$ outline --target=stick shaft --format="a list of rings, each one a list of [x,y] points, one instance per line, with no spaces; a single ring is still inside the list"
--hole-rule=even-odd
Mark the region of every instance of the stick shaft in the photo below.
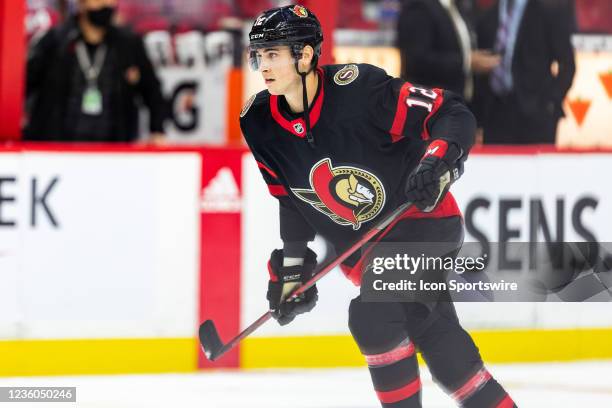
[[[298,288],[290,295],[286,301],[296,298],[318,282],[321,279],[356,251],[372,239],[373,237],[386,228],[410,207],[412,203],[405,203],[399,207],[373,227],[348,249],[314,275],[313,277]],[[268,311],[260,317],[222,347],[216,355],[211,359],[215,360],[219,358],[238,344],[242,340],[248,336],[269,320],[272,316],[272,311]]]
[[[362,247],[376,235],[383,230],[395,220],[412,205],[406,202],[382,220],[374,227],[372,228],[354,244],[340,255],[333,261],[323,268],[310,279],[298,288],[288,297],[286,301],[294,299],[309,289],[332,270],[339,265],[356,251]]]
[[[268,321],[272,316],[271,311],[267,311],[239,334],[228,342],[229,343],[224,344],[220,351],[215,355],[214,360],[218,359],[227,352],[233,348],[241,341],[252,333],[257,329]]]

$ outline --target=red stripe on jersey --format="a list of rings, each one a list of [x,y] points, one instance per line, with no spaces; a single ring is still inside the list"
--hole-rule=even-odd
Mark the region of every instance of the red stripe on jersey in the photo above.
[[[434,88],[433,91],[438,95],[434,102],[434,106],[433,106],[432,110],[425,119],[423,125],[423,130],[420,137],[424,140],[428,140],[430,138],[430,134],[427,126],[430,119],[439,109],[444,99],[443,90],[439,88]]]
[[[404,219],[443,218],[455,216],[462,216],[461,212],[452,194],[448,192],[437,206],[431,212],[427,213],[420,210],[415,206],[411,206],[381,233],[373,239],[373,243],[379,242],[398,222]],[[341,263],[341,269],[345,276],[356,286],[360,286],[361,282],[363,261],[374,247],[374,245],[370,245],[364,252],[359,260],[353,267]]]
[[[366,361],[369,367],[384,366],[389,365],[406,358],[410,357],[414,355],[415,349],[413,343],[408,340],[402,342],[395,348],[385,353],[369,355],[365,355]]]
[[[474,375],[462,386],[450,395],[451,397],[459,403],[468,398],[472,395],[483,386],[487,382],[492,378],[491,374],[484,368],[482,368]]]
[[[409,88],[413,85],[407,82],[403,84],[400,90],[395,114],[392,126],[390,131],[392,142],[395,142],[399,140],[403,137],[402,134],[406,119],[408,110],[408,106],[406,100],[409,94]]]
[[[270,108],[273,119],[283,128],[294,135],[300,138],[304,138],[306,135],[306,126],[302,117],[291,121],[285,118],[280,111],[279,106],[278,95],[270,95]],[[313,129],[320,117],[320,115],[324,98],[324,81],[323,70],[317,67],[317,71],[321,85],[319,94],[309,110],[310,125]]]
[[[356,286],[360,286],[361,278],[361,274],[358,269],[361,265],[361,262],[358,262],[355,266],[351,266],[344,264],[340,264],[340,268],[342,272],[345,276],[347,278]]]
[[[390,391],[376,391],[377,395],[379,399],[382,403],[393,403],[409,398],[419,392],[421,388],[421,383],[420,378],[418,378],[403,387]]]
[[[416,219],[427,218],[444,218],[454,216],[462,216],[461,212],[457,203],[452,194],[449,191],[444,197],[441,202],[437,205],[435,209],[428,213],[420,210],[414,206],[410,207],[410,209],[400,218],[412,218]]]
[[[268,185],[268,189],[271,195],[276,196],[287,196],[288,194],[284,186],[282,185]]]
[[[286,130],[290,132],[294,135],[301,138],[305,138],[305,125],[302,119],[297,119],[292,122],[283,117],[279,110],[278,105],[278,96],[273,94],[270,98],[270,107],[272,116],[275,121],[282,127]],[[302,132],[298,133],[296,129],[298,125],[301,126]]]
[[[514,402],[509,395],[505,395],[507,396],[494,408],[512,408],[516,406],[514,403]]]
[[[358,262],[351,268],[346,265],[341,265],[341,269],[347,278],[356,286],[360,286],[361,282],[362,274],[362,266],[363,262],[367,257],[369,253],[376,245],[369,245],[362,255]],[[374,238],[372,242],[375,243],[379,242],[390,230],[414,208],[411,206],[399,217],[390,224],[383,232],[379,234]]]
[[[276,173],[268,167],[262,163],[258,161],[256,161],[259,168],[260,168],[268,172],[273,178],[278,179],[278,177]]]

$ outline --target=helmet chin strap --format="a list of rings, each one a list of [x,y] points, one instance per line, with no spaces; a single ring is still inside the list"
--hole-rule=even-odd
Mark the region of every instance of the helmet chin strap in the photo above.
[[[298,74],[300,75],[303,89],[303,117],[306,127],[306,137],[309,144],[313,149],[316,145],[312,132],[310,124],[310,119],[308,102],[306,82],[306,78],[309,73],[313,71],[312,67],[306,72],[300,72],[298,64],[298,60],[296,57],[295,63],[295,67]]]

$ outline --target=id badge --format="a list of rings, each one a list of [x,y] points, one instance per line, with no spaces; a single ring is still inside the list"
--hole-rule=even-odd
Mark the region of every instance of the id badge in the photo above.
[[[90,115],[100,115],[102,112],[102,95],[100,91],[97,87],[89,86],[85,89],[83,94],[82,101],[82,113]]]

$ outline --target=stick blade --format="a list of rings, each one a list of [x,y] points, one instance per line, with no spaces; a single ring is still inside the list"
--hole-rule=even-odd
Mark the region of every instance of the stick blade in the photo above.
[[[215,361],[219,355],[223,347],[223,344],[220,338],[217,330],[212,320],[206,320],[200,325],[199,330],[199,339],[205,355],[210,361]]]

